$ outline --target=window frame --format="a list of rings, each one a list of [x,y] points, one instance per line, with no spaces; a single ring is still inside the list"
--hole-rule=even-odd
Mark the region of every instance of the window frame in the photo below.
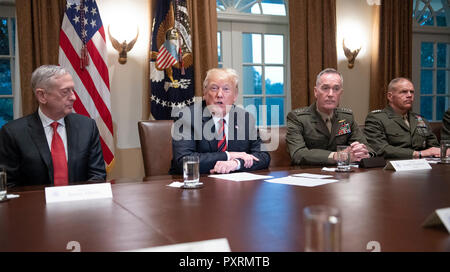
[[[9,47],[9,55],[1,55],[0,58],[3,59],[10,59],[11,75],[11,85],[12,91],[10,95],[0,95],[0,98],[13,98],[13,119],[18,119],[21,115],[21,104],[20,83],[19,60],[18,40],[17,25],[17,21],[16,10],[15,6],[9,5],[0,5],[0,17],[8,18],[8,25]],[[15,34],[15,42],[12,41],[12,26],[11,22],[13,18],[15,22],[15,28],[14,30]]]
[[[242,50],[233,50],[233,44],[241,48],[243,33],[254,33],[261,34],[262,41],[264,44],[264,35],[284,35],[284,56],[283,64],[266,64],[264,61],[260,64],[262,68],[262,85],[264,86],[261,95],[243,95],[243,81],[239,80],[239,93],[236,104],[243,105],[243,101],[244,97],[264,97],[263,101],[268,97],[284,97],[284,125],[277,125],[281,127],[286,125],[286,119],[287,113],[291,111],[291,97],[290,74],[289,22],[288,13],[286,16],[268,15],[225,13],[217,11],[218,23],[218,31],[221,37],[220,43],[222,61],[219,61],[219,66],[226,67],[232,67],[237,71],[241,79],[243,78],[243,67],[250,64],[243,63],[242,54]],[[284,91],[283,95],[266,95],[265,90],[265,82],[264,67],[270,67],[273,66],[278,67],[282,66],[284,69]],[[263,120],[259,127],[268,127],[265,112],[263,112]],[[264,54],[264,48],[262,48],[262,54]],[[285,4],[287,7],[287,0]]]

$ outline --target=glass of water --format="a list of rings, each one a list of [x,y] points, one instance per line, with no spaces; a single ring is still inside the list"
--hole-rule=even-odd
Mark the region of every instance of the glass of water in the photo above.
[[[7,174],[5,170],[3,168],[0,172],[0,201],[5,201],[7,198]]]
[[[345,145],[338,145],[337,148],[337,171],[340,172],[349,172],[351,171],[350,164],[350,147]]]
[[[191,156],[187,156],[183,157],[183,172],[184,188],[195,188],[200,184],[199,179],[200,174],[199,173],[199,156],[195,155]]]
[[[450,140],[443,140],[441,141],[440,152],[440,162],[444,164],[450,164]]]
[[[338,208],[320,205],[315,206],[309,206],[304,208],[303,212],[305,228],[305,251],[310,252],[339,252],[341,249],[341,229],[342,221],[341,214]]]

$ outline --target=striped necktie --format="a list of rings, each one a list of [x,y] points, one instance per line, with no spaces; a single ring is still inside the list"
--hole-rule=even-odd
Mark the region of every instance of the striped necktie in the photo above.
[[[227,149],[227,144],[225,130],[225,123],[226,123],[224,119],[220,119],[222,120],[218,123],[222,125],[221,126],[218,133],[219,137],[218,146],[218,152],[225,152]]]

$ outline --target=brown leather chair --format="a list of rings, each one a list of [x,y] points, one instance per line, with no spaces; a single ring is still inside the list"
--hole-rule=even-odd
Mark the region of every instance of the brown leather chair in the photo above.
[[[172,120],[151,120],[147,121],[139,121],[138,126],[145,173],[144,180],[148,180],[152,176],[168,175],[171,164],[172,154],[172,143],[171,130],[173,122]]]
[[[439,142],[440,142],[441,138],[441,136],[442,122],[430,122],[430,126],[431,124],[432,131],[436,136]]]
[[[278,145],[275,150],[269,152],[271,157],[271,161],[269,167],[282,167],[291,165],[291,159],[289,154],[287,150],[286,140],[286,136],[287,128],[285,127],[279,127],[278,135],[274,135],[273,140],[271,136],[271,128],[260,128],[259,130],[260,136],[263,142],[267,144],[271,142],[276,143],[278,140]]]

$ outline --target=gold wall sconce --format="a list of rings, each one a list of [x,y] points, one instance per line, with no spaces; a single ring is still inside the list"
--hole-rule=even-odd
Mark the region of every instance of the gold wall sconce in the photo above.
[[[127,61],[127,52],[128,52],[132,49],[136,42],[139,34],[139,29],[137,26],[137,32],[136,36],[131,42],[127,43],[125,39],[122,43],[121,43],[111,35],[110,31],[110,27],[108,24],[108,32],[109,38],[113,47],[119,52],[119,56],[118,61],[121,64],[125,64]]]
[[[357,49],[352,50],[347,47],[345,43],[345,39],[343,39],[343,47],[344,53],[348,60],[348,68],[351,69],[354,67],[354,63],[356,58],[358,54],[362,48],[362,46],[358,46],[360,47]]]

